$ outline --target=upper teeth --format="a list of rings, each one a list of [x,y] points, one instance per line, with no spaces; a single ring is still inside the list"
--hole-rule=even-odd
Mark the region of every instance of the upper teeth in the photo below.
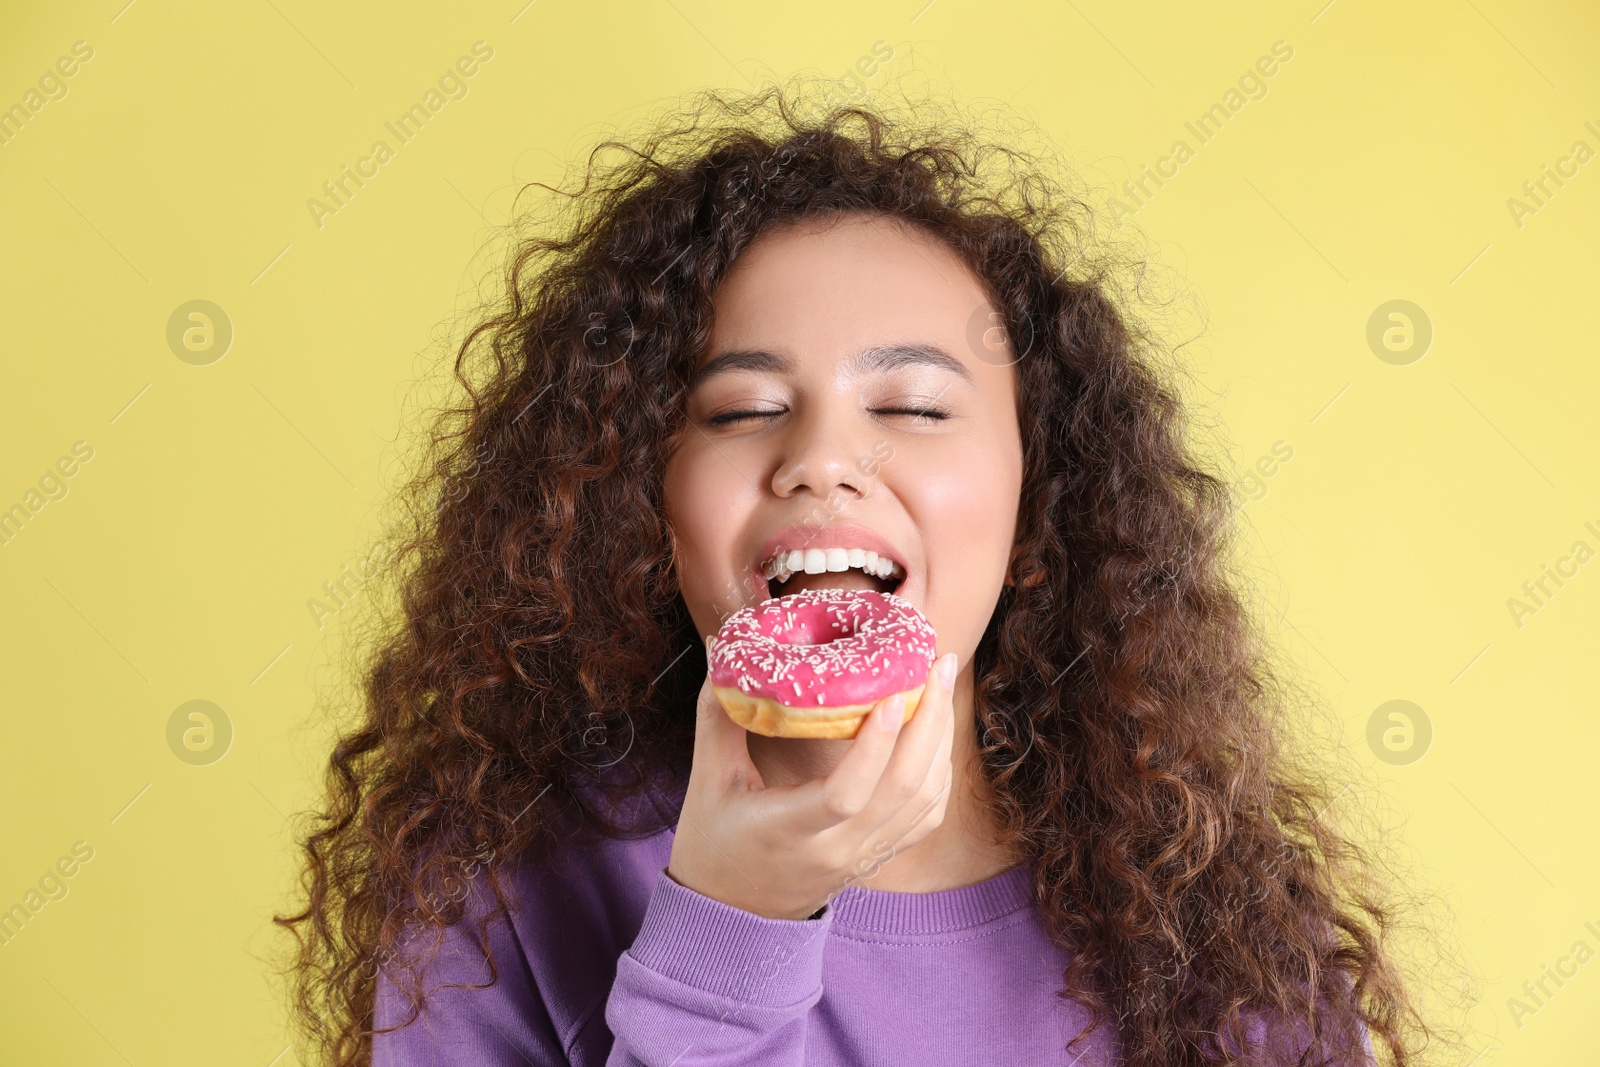
[[[904,573],[902,568],[888,557],[880,557],[876,552],[856,548],[802,549],[780,552],[761,567],[763,577],[781,583],[787,581],[796,571],[811,574],[843,571],[856,568],[876,577],[889,579],[902,577]]]

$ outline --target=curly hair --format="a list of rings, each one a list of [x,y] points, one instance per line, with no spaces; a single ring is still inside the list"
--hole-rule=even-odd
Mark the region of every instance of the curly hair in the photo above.
[[[933,120],[849,103],[818,107],[775,85],[748,95],[703,92],[632,145],[611,139],[594,148],[576,192],[548,187],[552,218],[512,237],[505,284],[460,343],[453,371],[464,397],[440,408],[418,467],[400,494],[409,518],[390,542],[386,572],[394,603],[359,662],[362,715],[338,736],[327,770],[325,807],[301,836],[303,909],[273,920],[295,933],[293,1015],[323,1063],[369,1062],[377,971],[411,935],[461,921],[463,881],[483,870],[501,911],[506,864],[543,854],[577,829],[615,836],[657,832],[628,801],[688,773],[705,651],[678,590],[661,489],[696,354],[708,339],[713,291],[743,248],[773,224],[832,213],[869,212],[926,230],[951,246],[992,292],[1016,356],[1024,462],[1017,555],[974,660],[977,741],[993,811],[1032,869],[1035,898],[1051,937],[1072,951],[1059,995],[1087,1006],[1092,1029],[1111,1024],[1131,1066],[1232,1063],[1253,1013],[1303,1021],[1316,1052],[1363,1028],[1397,1067],[1418,1063],[1430,1030],[1387,943],[1396,916],[1369,846],[1326,819],[1334,778],[1287,748],[1293,702],[1246,608],[1230,561],[1236,497],[1185,445],[1185,412],[1155,330],[1131,314],[1130,259],[1096,234],[1097,214],[1028,154],[949,123],[948,105]]]

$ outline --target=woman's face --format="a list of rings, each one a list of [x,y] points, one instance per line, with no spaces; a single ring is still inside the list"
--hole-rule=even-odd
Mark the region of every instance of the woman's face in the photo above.
[[[767,230],[739,256],[713,296],[713,323],[708,349],[699,354],[684,429],[665,473],[665,504],[679,546],[675,564],[684,599],[702,637],[713,634],[731,612],[778,595],[819,587],[889,589],[921,609],[938,633],[938,653],[957,652],[964,670],[989,621],[1005,578],[1015,538],[1022,469],[1013,355],[977,277],[953,251],[931,236],[906,231],[880,216],[854,214]],[[868,549],[893,560],[899,570],[877,577],[855,567],[806,574],[803,566],[858,563]],[[802,567],[783,584],[784,570],[767,580],[774,556],[800,551]]]

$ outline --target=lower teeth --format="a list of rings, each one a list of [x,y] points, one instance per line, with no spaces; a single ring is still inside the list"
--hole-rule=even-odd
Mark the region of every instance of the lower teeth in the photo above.
[[[810,572],[781,572],[768,579],[774,584],[784,584],[798,574],[802,574]],[[853,569],[858,573],[875,580],[898,581],[897,577],[893,575],[881,575],[858,569]],[[828,573],[850,573],[846,572],[825,572]]]

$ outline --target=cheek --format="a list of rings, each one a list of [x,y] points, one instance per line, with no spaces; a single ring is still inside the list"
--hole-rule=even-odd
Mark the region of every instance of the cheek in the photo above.
[[[666,512],[677,542],[677,556],[674,563],[684,600],[700,629],[711,632],[729,612],[745,602],[740,580],[732,565],[736,535],[748,524],[740,510],[748,505],[749,485],[729,462],[714,452],[691,451],[670,462],[664,483]]]
[[[1020,489],[1020,459],[1001,447],[959,449],[924,471],[921,480],[927,517],[933,526],[927,535],[943,552],[971,553],[973,569],[978,569],[983,557],[997,554],[1005,557],[1011,546]]]
[[[970,654],[982,638],[1002,589],[1014,538],[1020,480],[1020,460],[1002,447],[972,445],[952,450],[904,472],[915,480],[917,488],[913,514],[927,553],[927,612],[939,635],[939,650]]]

